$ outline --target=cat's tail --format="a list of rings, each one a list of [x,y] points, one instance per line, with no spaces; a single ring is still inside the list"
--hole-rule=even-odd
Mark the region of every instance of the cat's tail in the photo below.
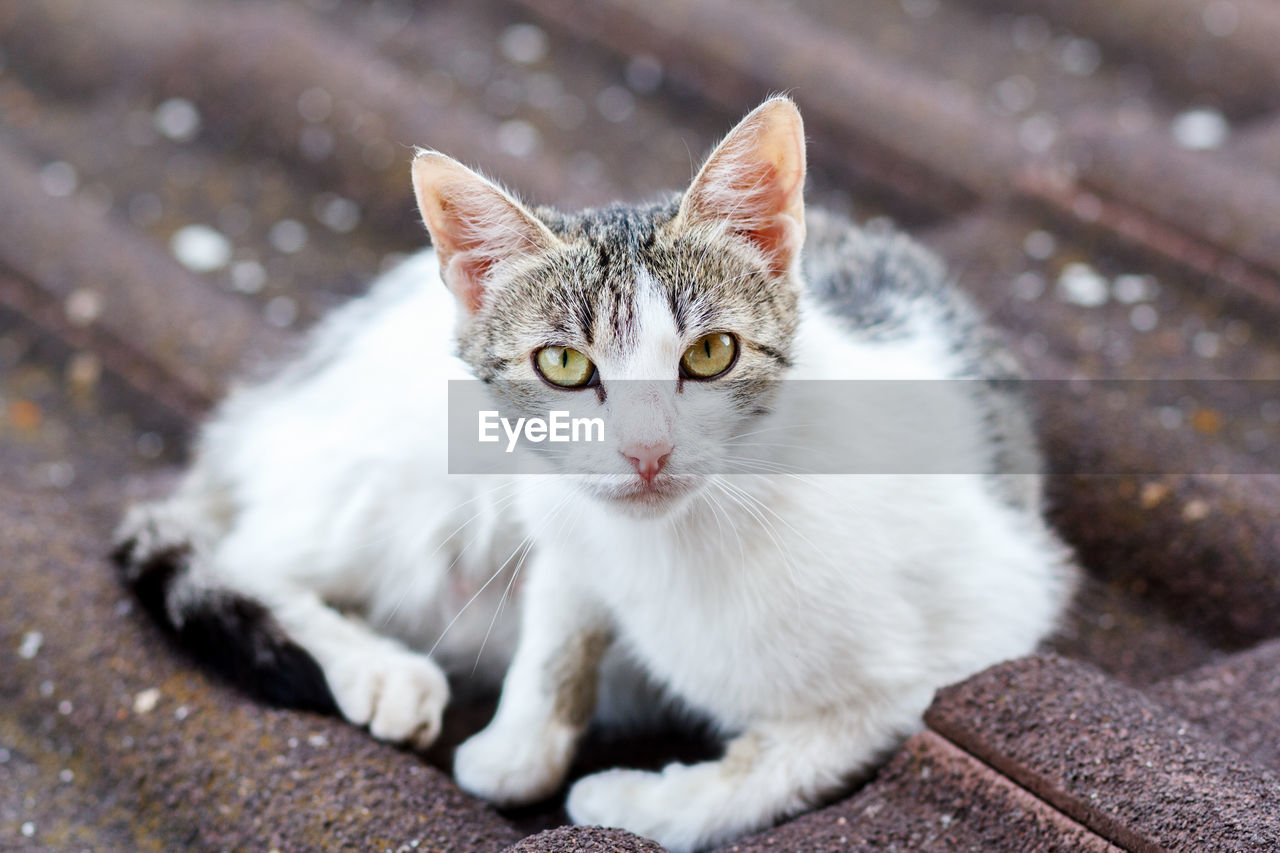
[[[281,706],[334,713],[338,711],[321,669],[309,653],[285,634],[265,605],[243,594],[219,587],[203,576],[202,563],[208,559],[209,548],[197,531],[199,526],[179,497],[169,501],[132,506],[117,529],[111,555],[124,581],[153,620],[197,661],[262,700]]]

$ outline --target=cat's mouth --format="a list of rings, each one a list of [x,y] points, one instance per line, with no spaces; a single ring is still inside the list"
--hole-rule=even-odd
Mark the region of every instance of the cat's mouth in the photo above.
[[[599,480],[591,484],[590,491],[598,498],[622,508],[648,513],[659,513],[670,509],[694,490],[696,484],[687,478],[675,477],[664,473],[648,481],[639,477],[612,477],[607,480]]]

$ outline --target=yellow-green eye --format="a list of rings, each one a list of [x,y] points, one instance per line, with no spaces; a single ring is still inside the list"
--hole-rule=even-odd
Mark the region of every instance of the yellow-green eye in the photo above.
[[[712,333],[701,338],[687,349],[681,359],[680,365],[686,376],[698,379],[710,379],[721,375],[731,367],[737,355],[737,344],[735,338],[727,333]]]
[[[595,366],[586,356],[574,349],[561,346],[548,346],[537,351],[534,360],[536,369],[548,381],[557,386],[568,388],[581,388],[590,384],[595,375]]]

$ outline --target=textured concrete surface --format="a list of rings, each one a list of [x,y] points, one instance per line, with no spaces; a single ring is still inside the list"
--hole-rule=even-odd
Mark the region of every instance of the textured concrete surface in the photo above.
[[[1183,717],[1199,725],[1217,739],[1247,758],[1273,771],[1280,772],[1280,683],[1280,642],[1272,641],[1230,657],[1220,663],[1199,668],[1154,686],[1151,693]]]
[[[665,849],[653,842],[626,832],[595,827],[563,827],[544,831],[531,836],[510,847],[505,853],[660,853]]]
[[[1090,667],[1053,656],[1027,658],[993,668],[961,684],[941,690],[925,718],[929,727],[1098,834],[1127,850],[1228,850],[1271,851],[1280,847],[1280,776],[1250,762],[1147,695],[1117,683]]]
[[[212,684],[168,651],[158,632],[133,616],[131,603],[102,564],[101,547],[120,492],[109,484],[93,484],[87,476],[80,496],[70,498],[46,491],[25,495],[0,492],[0,524],[7,533],[0,547],[0,596],[13,609],[0,626],[0,643],[9,661],[0,671],[0,728],[10,782],[0,797],[0,837],[9,843],[26,835],[34,849],[256,849],[497,851],[519,839],[519,833],[481,803],[461,793],[445,775],[407,752],[376,744],[363,733],[332,718],[262,708],[223,685]]]
[[[239,369],[289,347],[297,332],[423,240],[404,173],[412,145],[436,146],[476,164],[537,201],[579,206],[681,185],[712,140],[769,91],[790,91],[802,104],[812,144],[811,199],[871,221],[886,213],[940,251],[1042,380],[1193,378],[1200,389],[1170,398],[1155,387],[1049,382],[1036,391],[1052,467],[1053,517],[1089,570],[1086,590],[1048,648],[1098,669],[1047,659],[1018,662],[944,694],[932,718],[951,721],[910,742],[875,779],[843,801],[742,842],[752,849],[1089,849],[1101,837],[1126,848],[1253,849],[1273,843],[1280,709],[1275,639],[1280,631],[1280,477],[1262,475],[1280,447],[1280,392],[1224,380],[1280,381],[1280,284],[1274,220],[1280,129],[1276,7],[1262,0],[1029,0],[898,0],[707,3],[546,0],[357,3],[352,0],[0,0],[0,631],[0,849],[299,849],[653,849],[621,835],[566,828],[558,800],[502,816],[460,794],[446,778],[451,746],[483,723],[492,706],[481,701],[452,711],[443,744],[424,759],[378,745],[337,721],[261,708],[203,677],[130,610],[100,554],[121,501],[175,470],[194,417]],[[697,737],[589,742],[574,772],[705,756],[715,748]],[[204,229],[202,251],[181,246],[192,225]]]
[[[911,738],[867,787],[848,800],[794,820],[788,825],[724,847],[720,853],[757,853],[768,850],[789,849],[811,851],[917,851],[992,850],[1097,853],[1117,853],[1117,848],[936,734],[926,731]]]

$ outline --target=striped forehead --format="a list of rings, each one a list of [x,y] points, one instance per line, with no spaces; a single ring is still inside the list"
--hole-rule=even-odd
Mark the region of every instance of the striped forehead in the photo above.
[[[668,295],[653,275],[643,267],[636,266],[633,283],[625,298],[619,298],[613,306],[612,316],[598,313],[594,338],[593,354],[604,379],[660,379],[675,378],[681,347],[681,338]]]

